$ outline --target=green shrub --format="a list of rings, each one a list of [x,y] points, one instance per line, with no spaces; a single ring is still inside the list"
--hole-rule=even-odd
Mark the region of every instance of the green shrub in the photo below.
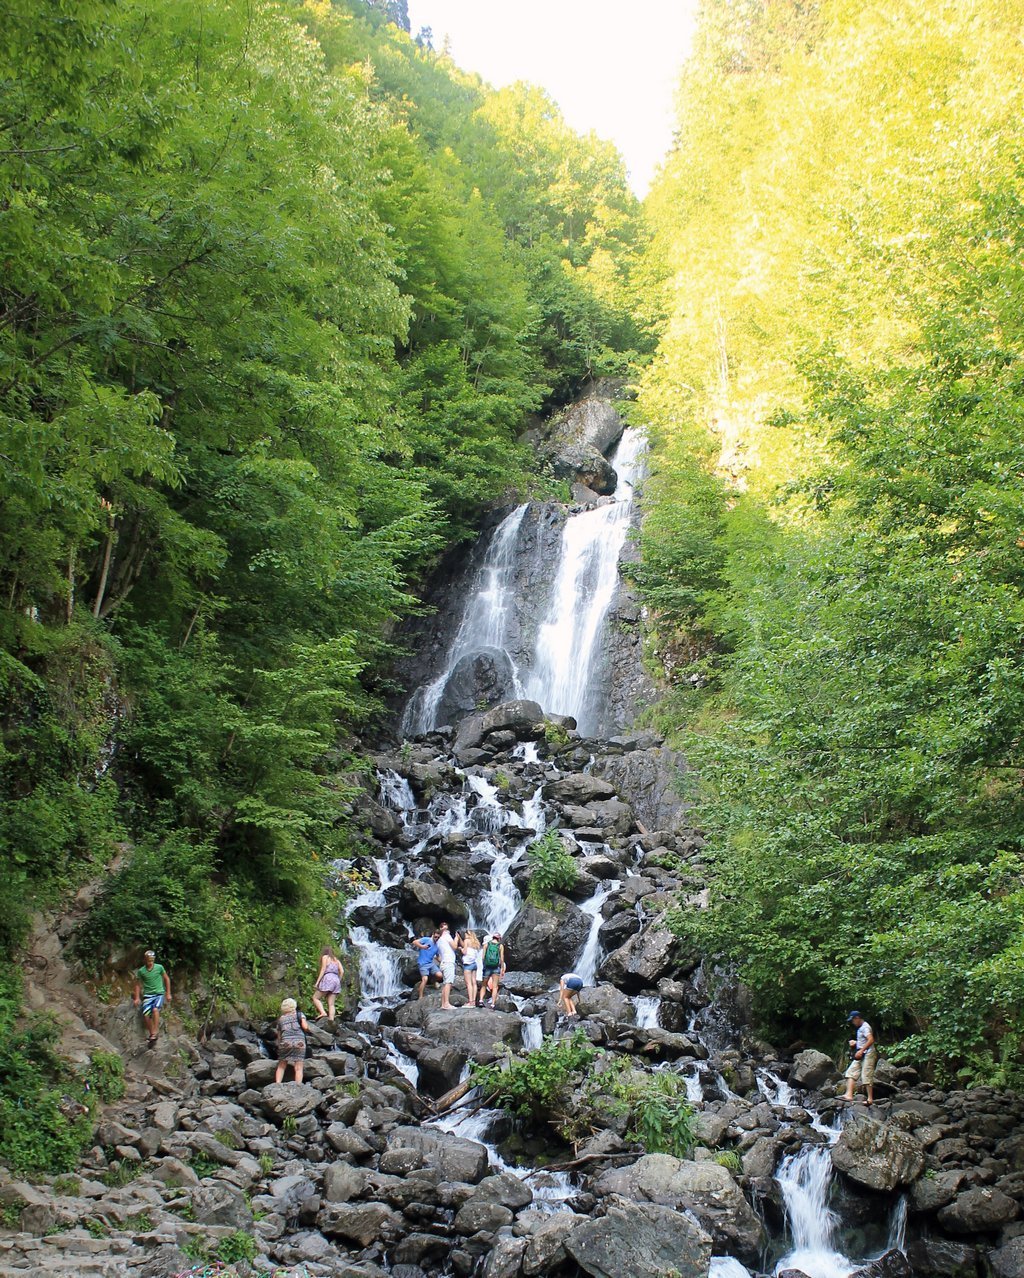
[[[686,1099],[685,1080],[678,1074],[663,1072],[643,1075],[633,1071],[619,1079],[614,1085],[614,1093],[627,1104],[630,1116],[628,1138],[639,1141],[648,1153],[667,1153],[681,1159],[688,1158],[696,1142],[695,1111]]]
[[[527,853],[530,875],[528,898],[544,908],[550,905],[552,891],[569,891],[578,880],[578,868],[557,830],[552,830],[530,844]]]
[[[724,1167],[734,1174],[738,1175],[742,1173],[742,1160],[739,1154],[734,1150],[726,1150],[715,1153],[714,1162]]]
[[[232,946],[233,929],[225,925],[224,908],[214,884],[214,859],[211,845],[191,842],[185,832],[177,831],[162,838],[141,842],[125,865],[108,880],[73,943],[73,954],[90,970],[98,970],[113,939],[122,947],[154,948],[167,967],[214,968],[228,960]]]
[[[23,1030],[15,1029],[21,1006],[21,977],[16,968],[0,964],[0,1164],[19,1174],[49,1174],[70,1172],[76,1165],[81,1150],[92,1137],[92,1123],[86,1103],[88,1095],[83,1082],[56,1051],[60,1031],[50,1018],[34,1017]]]
[[[101,1176],[102,1182],[109,1187],[115,1188],[127,1185],[140,1176],[146,1168],[146,1162],[123,1159],[107,1169]]]
[[[53,1182],[53,1191],[57,1196],[76,1197],[81,1195],[81,1181],[77,1176],[69,1175],[62,1175],[55,1178]]]
[[[542,1120],[565,1117],[570,1088],[579,1079],[598,1053],[579,1029],[569,1038],[546,1040],[541,1047],[521,1057],[506,1056],[503,1060],[486,1066],[472,1065],[472,1079],[494,1103],[508,1109],[518,1117]]]
[[[259,1251],[255,1240],[249,1233],[239,1230],[222,1239],[216,1249],[216,1257],[226,1264],[232,1264],[243,1261],[251,1262]]]
[[[220,1168],[220,1164],[212,1159],[198,1152],[193,1152],[189,1158],[189,1165],[195,1173],[201,1180],[214,1175]]]
[[[124,1094],[124,1061],[117,1053],[97,1052],[92,1055],[88,1077],[90,1088],[103,1102],[107,1103],[120,1099]]]

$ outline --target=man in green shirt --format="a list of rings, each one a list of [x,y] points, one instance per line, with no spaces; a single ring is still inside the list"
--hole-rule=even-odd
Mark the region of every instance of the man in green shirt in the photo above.
[[[155,963],[155,952],[151,950],[145,952],[145,964],[137,970],[133,1001],[136,1007],[141,1004],[143,1018],[148,1034],[148,1046],[152,1047],[156,1043],[159,1029],[160,1010],[165,1002],[171,1002],[171,986],[168,974],[162,965]]]

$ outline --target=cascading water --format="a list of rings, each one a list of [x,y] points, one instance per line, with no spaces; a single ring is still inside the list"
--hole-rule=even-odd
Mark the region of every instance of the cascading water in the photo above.
[[[619,880],[609,880],[600,885],[591,898],[580,904],[580,911],[591,918],[591,924],[587,939],[574,967],[586,987],[595,983],[600,950],[599,930],[602,922],[601,908],[605,901],[622,886]]]
[[[574,716],[583,735],[592,730],[597,718],[593,695],[594,668],[600,657],[599,638],[618,583],[618,562],[632,518],[634,486],[641,469],[644,443],[641,433],[627,428],[612,459],[619,477],[614,502],[574,514],[566,520],[558,569],[548,610],[538,633],[535,660],[525,680],[525,695],[539,703],[547,712]]]
[[[661,999],[656,996],[638,996],[633,1000],[636,1011],[636,1023],[639,1028],[658,1028]]]
[[[784,1200],[793,1243],[792,1249],[779,1262],[776,1270],[799,1269],[812,1278],[847,1278],[856,1266],[838,1251],[835,1244],[836,1216],[827,1205],[828,1191],[833,1173],[829,1146],[809,1145],[785,1159],[776,1176]]]
[[[445,668],[432,682],[417,689],[405,709],[401,725],[405,735],[419,735],[437,726],[437,712],[450,677],[461,660],[475,653],[503,652],[512,666],[513,679],[518,686],[518,675],[508,653],[507,628],[513,595],[511,589],[517,538],[528,506],[524,504],[516,508],[495,530],[486,553],[478,587],[468,600],[456,637],[448,654]]]

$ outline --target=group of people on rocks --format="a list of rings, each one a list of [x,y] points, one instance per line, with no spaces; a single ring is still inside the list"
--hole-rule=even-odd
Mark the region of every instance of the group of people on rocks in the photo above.
[[[496,1007],[501,982],[506,972],[505,949],[501,934],[495,931],[480,938],[472,928],[463,933],[452,933],[446,921],[431,933],[412,940],[412,946],[416,951],[419,973],[418,998],[423,999],[428,984],[434,978],[441,986],[441,1009],[454,1010],[450,1000],[451,988],[455,981],[457,957],[461,957],[468,1006],[482,1007],[489,996],[491,1009]]]
[[[468,1007],[482,1007],[490,996],[490,1007],[495,1009],[506,966],[505,948],[500,932],[486,933],[481,939],[473,929],[453,934],[445,921],[430,934],[413,939],[419,970],[418,998],[423,999],[428,983],[434,978],[441,986],[441,1009],[455,1010],[449,998],[455,981],[457,957],[461,955]],[[155,961],[155,952],[147,949],[142,966],[136,970],[133,997],[134,1006],[140,1007],[150,1048],[157,1042],[161,1010],[171,999],[171,981],[166,969]],[[842,1101],[853,1102],[858,1084],[865,1086],[867,1107],[874,1104],[874,1078],[878,1055],[873,1029],[858,1009],[847,1015],[856,1035],[849,1040],[850,1062],[845,1072],[846,1088]],[[302,1083],[308,1023],[293,997],[282,1000],[277,1025],[277,1068],[274,1082],[282,1082],[287,1066],[293,1066],[295,1081]],[[344,979],[344,967],[329,944],[322,951],[313,997],[318,1019],[335,1019],[336,1001]],[[558,1006],[567,1018],[578,1015],[578,995],[584,987],[583,978],[574,971],[559,978]],[[321,996],[327,996],[326,1010]]]

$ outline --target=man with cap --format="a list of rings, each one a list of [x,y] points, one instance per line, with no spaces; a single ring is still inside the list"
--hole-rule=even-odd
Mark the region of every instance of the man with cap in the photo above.
[[[133,1001],[136,1007],[141,1006],[143,1018],[148,1034],[148,1046],[153,1047],[157,1041],[161,1009],[165,1002],[171,1002],[171,986],[168,974],[162,965],[155,963],[155,951],[146,950],[144,965],[137,970]]]
[[[852,1054],[851,1061],[845,1073],[846,1083],[846,1093],[843,1099],[848,1102],[852,1102],[857,1084],[863,1082],[867,1094],[866,1105],[870,1107],[874,1102],[874,1092],[873,1083],[877,1059],[877,1052],[872,1028],[858,1010],[853,1010],[846,1019],[856,1030],[856,1038],[848,1041]]]

